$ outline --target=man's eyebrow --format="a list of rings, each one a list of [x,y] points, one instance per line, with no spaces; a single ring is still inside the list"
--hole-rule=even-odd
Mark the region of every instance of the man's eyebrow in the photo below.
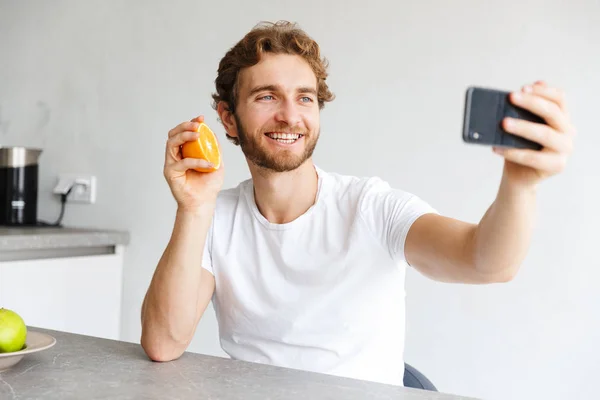
[[[249,95],[250,96],[263,91],[277,91],[278,89],[279,88],[275,85],[260,85],[250,90]]]
[[[273,92],[281,90],[279,89],[281,88],[277,85],[260,85],[250,90],[249,95],[250,96],[252,96],[260,92],[267,91],[271,91]],[[312,94],[316,96],[318,94],[316,89],[312,87],[300,87],[295,90],[299,93],[308,93]]]
[[[301,87],[296,90],[300,93],[309,93],[314,95],[317,96],[317,94],[318,94],[316,89],[312,87]]]

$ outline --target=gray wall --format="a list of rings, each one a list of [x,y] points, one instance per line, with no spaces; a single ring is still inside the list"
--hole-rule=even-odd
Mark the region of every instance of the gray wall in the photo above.
[[[538,222],[531,250],[517,278],[509,284],[486,286],[449,285],[432,282],[409,270],[407,284],[407,360],[426,372],[441,390],[492,399],[543,399],[592,398],[592,382],[600,372],[599,262],[597,253],[600,221],[598,98],[600,91],[600,4],[596,1],[521,1],[490,2],[470,1],[370,2],[367,10],[362,1],[250,2],[208,2],[0,1],[0,144],[43,146],[39,206],[41,217],[51,221],[58,215],[59,201],[50,193],[59,172],[93,173],[98,177],[98,197],[95,205],[69,205],[64,220],[69,225],[125,229],[132,232],[124,269],[122,339],[138,342],[140,304],[157,261],[169,237],[175,208],[162,174],[163,147],[168,129],[203,112],[209,124],[222,133],[209,103],[217,65],[224,52],[259,20],[297,20],[319,43],[331,63],[329,84],[339,98],[322,112],[322,136],[314,159],[325,170],[361,175],[380,175],[397,187],[417,193],[447,215],[473,222],[478,221],[495,197],[501,171],[501,159],[486,148],[465,146],[460,137],[465,86],[474,84],[511,89],[540,78],[566,89],[579,134],[568,170],[543,184],[539,194]],[[190,350],[221,356],[212,308],[200,325]],[[241,151],[221,138],[227,164],[226,188],[249,176]]]

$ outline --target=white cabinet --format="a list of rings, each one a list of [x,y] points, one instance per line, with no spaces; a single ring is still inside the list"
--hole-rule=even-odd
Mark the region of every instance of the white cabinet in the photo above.
[[[20,314],[28,326],[39,327],[112,339],[120,339],[121,294],[122,284],[123,246],[115,246],[115,253],[109,254],[11,261],[0,261],[0,307],[11,309]]]

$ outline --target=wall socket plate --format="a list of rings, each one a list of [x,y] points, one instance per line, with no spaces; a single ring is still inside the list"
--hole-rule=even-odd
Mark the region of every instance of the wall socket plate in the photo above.
[[[96,177],[92,175],[67,173],[67,174],[59,174],[59,182],[73,182],[73,187],[67,198],[67,202],[91,204],[95,203],[96,199]]]

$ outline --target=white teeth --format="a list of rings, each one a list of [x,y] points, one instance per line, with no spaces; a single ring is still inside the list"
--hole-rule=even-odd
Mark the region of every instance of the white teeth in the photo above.
[[[267,135],[273,139],[277,139],[292,140],[292,141],[297,140],[300,136],[300,134],[282,133],[267,133],[269,134]]]

